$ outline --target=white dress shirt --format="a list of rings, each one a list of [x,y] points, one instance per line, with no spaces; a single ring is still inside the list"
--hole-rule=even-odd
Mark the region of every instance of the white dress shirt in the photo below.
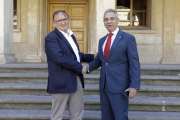
[[[74,41],[72,37],[71,36],[73,33],[69,28],[68,31],[69,34],[68,34],[64,32],[59,30],[65,37],[71,46],[76,56],[78,62],[80,62],[80,58],[79,53],[77,46]]]
[[[118,26],[116,30],[112,32],[113,34],[111,37],[111,41],[110,50],[111,48],[111,47],[117,34],[119,30],[119,28]],[[104,49],[107,41],[108,35],[106,39],[104,42],[103,47],[102,45],[103,55],[104,53]],[[109,36],[109,33],[108,34]]]

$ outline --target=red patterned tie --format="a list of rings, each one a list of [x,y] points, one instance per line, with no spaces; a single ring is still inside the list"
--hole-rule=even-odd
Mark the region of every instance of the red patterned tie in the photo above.
[[[110,50],[111,40],[111,36],[114,34],[110,33],[109,33],[108,37],[104,50],[104,56],[106,60],[107,60]]]

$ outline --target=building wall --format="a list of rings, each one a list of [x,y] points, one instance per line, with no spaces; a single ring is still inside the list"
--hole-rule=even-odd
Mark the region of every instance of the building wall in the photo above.
[[[163,10],[162,8],[163,4],[162,0],[152,0],[151,5],[151,23],[150,30],[136,30],[136,32],[129,32],[131,33],[135,36],[137,43],[138,47],[138,51],[140,60],[140,63],[149,64],[160,64],[163,54],[163,46],[162,48],[163,38],[162,34],[163,32],[162,28],[163,26]]]
[[[151,0],[151,11],[150,20],[151,22],[150,29],[142,30],[127,30],[121,29],[124,31],[134,35],[136,39],[140,61],[141,64],[180,64],[180,12],[179,14],[180,8],[180,0]],[[110,8],[115,9],[116,4],[115,0],[110,2],[107,0],[89,0],[89,17],[90,19],[89,24],[88,49],[89,53],[96,53],[98,49],[98,42],[100,38],[107,34],[106,28],[104,27],[103,18],[104,11]],[[29,14],[33,12],[28,10],[29,2],[34,0],[21,0],[21,30],[18,32],[14,32],[14,46],[13,51],[15,55],[19,62],[24,62],[24,60],[27,56],[30,49],[28,49],[28,41],[30,29],[28,29],[28,24],[29,26],[28,19],[30,21]],[[45,62],[45,55],[43,49],[43,37],[46,33],[46,30],[42,31],[41,27],[40,28],[37,35],[41,37],[37,37],[38,43],[34,43],[36,47],[35,48],[37,52],[37,56],[40,56],[42,61],[40,62]],[[44,5],[46,1],[41,3],[42,0],[37,0],[36,4],[40,6],[41,11],[47,10],[46,4]],[[47,26],[47,23],[40,20],[39,26]],[[40,11],[40,17],[37,17],[37,19],[41,19],[46,17]],[[34,27],[38,27],[38,25]],[[37,15],[39,14],[34,14]]]
[[[47,8],[46,3],[47,5],[47,0],[20,0],[19,8],[20,7],[21,7],[20,12],[20,28],[19,30],[15,30],[13,34],[13,42],[14,40],[13,48],[13,52],[18,62],[45,62],[46,60],[46,58],[44,50],[44,37],[46,36],[47,32]]]
[[[179,13],[180,9],[180,6],[179,8],[180,4],[180,1],[179,0],[175,0],[175,8],[174,6],[175,10],[175,15],[174,24],[175,28],[174,31],[175,29],[175,34],[174,39],[175,37],[175,41],[174,50],[175,48],[174,53],[176,57],[176,61],[177,59],[178,64],[180,64],[180,11]]]
[[[28,16],[28,0],[21,0],[20,3],[19,5],[18,3],[18,7],[21,7],[20,12],[20,20],[21,18],[20,22],[21,20],[20,25],[20,29],[16,31],[14,31],[13,36],[13,42],[14,40],[13,49],[13,54],[14,52],[16,59],[17,57],[18,62],[24,62],[24,58],[25,59],[27,55],[27,50],[29,49],[27,49],[28,33],[28,18],[27,20]]]

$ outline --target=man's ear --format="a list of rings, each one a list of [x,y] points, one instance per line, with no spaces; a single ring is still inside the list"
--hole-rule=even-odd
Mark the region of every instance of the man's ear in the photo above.
[[[71,21],[69,17],[69,23],[70,25],[70,21]]]
[[[55,28],[55,22],[53,20],[53,24]]]
[[[118,17],[118,25],[120,21],[120,20]]]

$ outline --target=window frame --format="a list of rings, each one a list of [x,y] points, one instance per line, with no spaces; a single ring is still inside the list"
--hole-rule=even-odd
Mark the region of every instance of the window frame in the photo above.
[[[134,11],[137,12],[146,12],[147,16],[146,14],[146,26],[132,26],[133,20],[134,19],[130,19],[130,26],[122,26],[118,25],[118,27],[119,27],[126,30],[138,30],[136,29],[142,30],[147,29],[145,30],[150,30],[151,26],[151,21],[150,23],[151,19],[151,6],[150,8],[151,4],[151,0],[147,0],[147,7],[146,11],[139,10],[135,10],[133,11],[133,4],[134,0],[130,0],[130,14],[130,18],[133,18],[131,16],[133,16],[133,13]],[[115,5],[115,9],[118,13],[117,4],[117,0],[116,0]]]
[[[13,26],[13,30],[14,32],[20,32],[20,29],[21,29],[21,14],[20,13],[21,13],[21,0],[17,0],[17,28],[14,28],[14,26]],[[13,16],[14,16],[14,8],[13,8]],[[13,4],[16,4],[14,3],[14,0],[13,0]],[[14,5],[13,5],[14,6]],[[14,21],[13,22],[14,22]]]

